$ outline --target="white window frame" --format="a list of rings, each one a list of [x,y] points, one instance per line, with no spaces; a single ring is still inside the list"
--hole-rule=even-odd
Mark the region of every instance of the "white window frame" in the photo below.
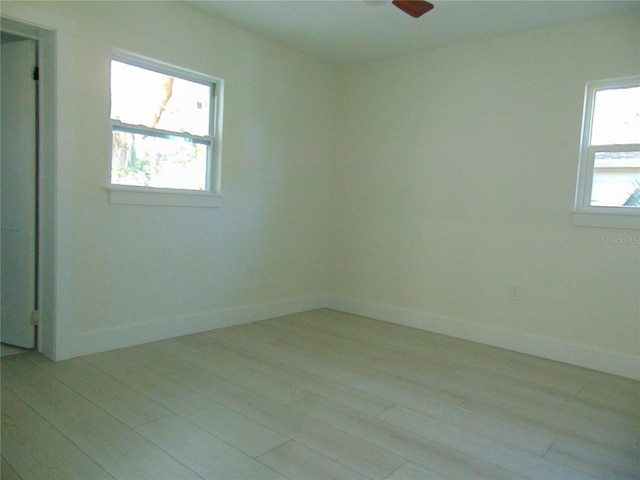
[[[630,207],[607,207],[591,205],[591,192],[593,181],[594,160],[597,152],[612,152],[619,151],[640,150],[640,144],[608,145],[591,146],[591,138],[595,101],[596,93],[601,90],[625,88],[640,86],[640,75],[622,78],[594,81],[588,82],[586,86],[578,173],[573,220],[574,225],[603,227],[640,229],[640,208]]]
[[[202,84],[211,85],[213,98],[210,110],[210,130],[209,135],[202,137],[186,134],[185,137],[210,142],[205,190],[197,190],[164,188],[121,185],[111,183],[112,158],[110,152],[108,166],[108,181],[109,201],[113,204],[207,207],[220,207],[222,202],[221,187],[222,125],[224,83],[222,79],[165,63],[128,52],[118,50],[113,52],[111,59],[131,65]],[[161,132],[162,130],[137,125],[133,126],[125,124],[117,120],[110,119],[110,143],[113,129],[132,131],[136,133],[144,133],[148,131]]]

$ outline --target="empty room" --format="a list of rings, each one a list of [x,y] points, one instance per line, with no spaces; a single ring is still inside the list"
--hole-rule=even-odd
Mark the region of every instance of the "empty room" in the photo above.
[[[422,479],[640,479],[640,1],[379,1],[375,0],[201,1],[98,1],[1,2],[2,251],[1,480],[186,479],[395,480]]]

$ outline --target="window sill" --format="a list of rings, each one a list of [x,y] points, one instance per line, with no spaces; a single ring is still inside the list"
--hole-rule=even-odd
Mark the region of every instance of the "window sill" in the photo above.
[[[107,189],[109,193],[109,200],[110,204],[131,205],[160,206],[194,207],[219,208],[222,203],[222,196],[207,192],[183,190],[171,189],[162,189],[142,187],[134,187],[109,185]]]
[[[573,212],[572,217],[573,226],[585,226],[611,228],[632,229],[636,229],[640,230],[640,209],[634,208],[633,210],[625,211],[628,207],[624,207],[623,212],[619,212],[620,208],[610,209],[603,209],[606,211],[588,210],[578,210]]]

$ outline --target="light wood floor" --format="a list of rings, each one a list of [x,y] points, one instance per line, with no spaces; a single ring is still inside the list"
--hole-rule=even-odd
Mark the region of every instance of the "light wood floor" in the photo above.
[[[329,310],[320,310],[54,363],[34,353],[2,358],[2,479],[228,479],[390,479],[624,479],[640,477],[640,389],[639,382],[534,357]]]
[[[0,343],[0,357],[1,357],[23,353],[30,351],[29,349],[19,348],[21,347],[16,347],[2,343],[1,345]]]

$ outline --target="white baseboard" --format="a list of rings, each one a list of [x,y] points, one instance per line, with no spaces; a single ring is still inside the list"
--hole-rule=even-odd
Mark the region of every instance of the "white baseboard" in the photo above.
[[[57,348],[55,360],[61,360],[94,353],[137,345],[229,326],[246,323],[326,307],[328,301],[326,295],[311,295],[307,296],[262,303],[251,305],[226,308],[186,317],[165,319],[148,323],[141,323],[86,333],[73,335],[70,340],[64,342],[64,348]]]
[[[376,303],[364,300],[335,296],[330,296],[328,306],[333,309],[442,334],[545,358],[630,378],[640,380],[640,357],[631,356],[524,333],[511,331],[456,319],[433,315],[404,308]]]
[[[57,348],[55,360],[59,360],[181,336],[320,308],[328,308],[464,339],[622,376],[640,380],[640,358],[524,333],[511,331],[456,319],[439,316],[409,309],[352,298],[320,294],[243,306],[226,308],[187,317],[167,319],[149,323],[141,323],[93,332],[73,335],[64,344],[64,348]]]

